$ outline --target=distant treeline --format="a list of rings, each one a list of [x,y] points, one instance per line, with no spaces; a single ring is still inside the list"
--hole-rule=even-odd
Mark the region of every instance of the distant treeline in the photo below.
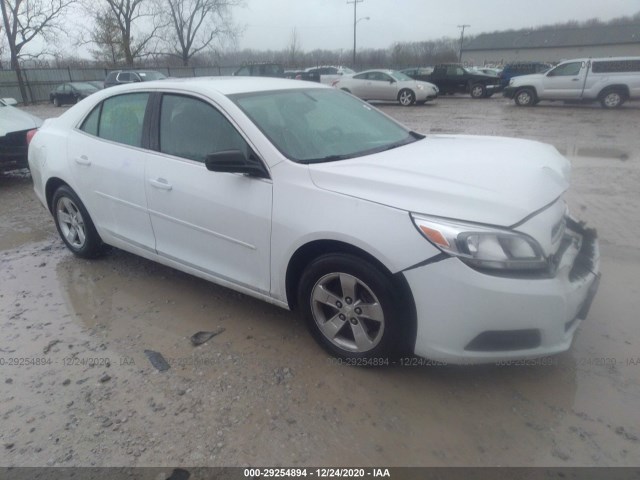
[[[245,63],[266,62],[278,62],[290,69],[295,69],[318,65],[347,65],[355,68],[424,66],[457,61],[460,47],[459,38],[444,37],[439,39],[416,42],[398,42],[387,48],[373,49],[362,48],[358,50],[356,65],[352,65],[352,49],[333,50],[317,49],[308,51],[302,50],[295,28],[291,36],[290,44],[281,50],[258,50],[254,49],[232,50],[210,50],[197,53],[189,61],[189,66],[195,67],[215,65],[240,65]],[[640,12],[630,16],[618,17],[606,22],[595,18],[583,22],[573,21],[533,27],[521,31],[559,30],[573,28],[614,25],[640,24]],[[73,57],[58,56],[46,61],[39,60],[38,65],[24,64],[28,66],[66,68],[98,66],[103,67],[114,67],[118,65],[105,65],[104,62]],[[173,67],[182,65],[181,60],[175,56],[160,54],[151,54],[142,59],[138,59],[135,65],[151,67],[158,65]],[[475,37],[471,35],[465,35],[465,43],[472,41]]]

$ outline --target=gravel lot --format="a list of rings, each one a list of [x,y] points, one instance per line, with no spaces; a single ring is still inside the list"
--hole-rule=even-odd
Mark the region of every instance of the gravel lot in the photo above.
[[[573,213],[599,228],[603,278],[600,291],[569,352],[555,357],[548,366],[410,367],[363,369],[337,365],[315,344],[296,315],[118,250],[95,262],[75,258],[62,246],[49,215],[36,200],[28,172],[0,175],[0,419],[0,466],[305,466],[447,466],[640,466],[640,321],[640,214],[640,104],[629,104],[614,112],[595,106],[542,105],[524,110],[501,98],[476,101],[456,95],[419,107],[380,106],[384,111],[420,132],[498,135],[536,139],[553,144],[573,161],[573,182],[569,200]],[[193,347],[188,338],[197,331],[225,330],[201,346]],[[172,367],[161,373],[152,366],[144,350],[160,352]],[[26,109],[46,119],[63,111],[45,105]],[[24,365],[22,357],[42,364]]]

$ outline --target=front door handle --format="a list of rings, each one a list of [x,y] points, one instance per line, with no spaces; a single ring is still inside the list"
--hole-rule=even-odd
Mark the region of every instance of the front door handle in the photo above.
[[[169,182],[165,179],[163,178],[159,178],[155,180],[153,179],[149,180],[149,183],[155,188],[168,191],[172,190],[172,185],[168,183]]]
[[[580,80],[577,78],[572,79],[573,82],[576,82]]]
[[[91,161],[89,160],[87,156],[83,155],[79,157],[77,157],[74,159],[76,163],[80,165],[89,166],[91,165]]]

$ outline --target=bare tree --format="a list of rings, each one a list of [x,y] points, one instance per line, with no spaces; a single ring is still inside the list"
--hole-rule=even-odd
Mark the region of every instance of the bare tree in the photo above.
[[[214,41],[233,37],[235,33],[231,23],[231,8],[241,4],[241,0],[163,0],[167,8],[166,15],[166,20],[168,35],[167,41],[170,45],[169,55],[179,57],[182,63],[186,67],[193,56],[210,46]]]
[[[292,31],[288,48],[288,65],[292,66],[296,66],[296,62],[297,58],[301,52],[301,42],[296,28],[294,27]]]
[[[96,46],[90,50],[92,55],[95,60],[109,64],[116,65],[124,60],[124,56],[121,32],[117,21],[111,10],[105,10],[96,12],[94,25],[90,35],[91,43]]]
[[[152,45],[158,31],[163,26],[158,22],[159,16],[157,10],[157,4],[152,0],[105,0],[108,6],[109,12],[117,26],[120,38],[120,44],[125,63],[131,66],[137,58],[148,54],[153,51]],[[142,24],[147,24],[148,28],[144,31]]]
[[[20,60],[24,55],[23,49],[32,41],[39,37],[47,41],[51,41],[61,29],[60,21],[68,8],[76,2],[76,0],[1,0],[0,5],[4,30],[10,54],[11,68],[16,71],[19,87],[23,102],[28,102],[26,89],[20,66]]]

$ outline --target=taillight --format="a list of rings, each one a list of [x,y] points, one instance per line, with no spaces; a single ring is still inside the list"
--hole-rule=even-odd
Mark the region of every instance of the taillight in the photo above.
[[[299,74],[295,76],[296,81],[297,80],[301,80],[302,79],[302,75]]]
[[[339,80],[334,80],[331,85],[333,87],[335,87],[339,82]]]
[[[38,129],[32,129],[34,130],[29,130],[26,134],[26,140],[27,146],[30,144],[35,135],[38,131]]]

